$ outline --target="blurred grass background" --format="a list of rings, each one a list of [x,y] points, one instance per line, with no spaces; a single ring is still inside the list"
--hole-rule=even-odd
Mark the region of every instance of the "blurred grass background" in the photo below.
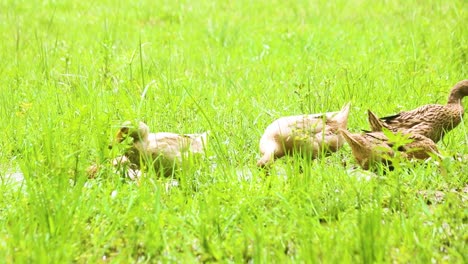
[[[427,164],[366,181],[352,175],[340,163],[354,164],[348,147],[324,160],[310,162],[295,158],[278,161],[278,173],[266,178],[255,168],[259,138],[268,124],[279,116],[339,110],[348,100],[353,103],[348,127],[352,131],[366,130],[366,110],[370,108],[381,116],[429,103],[445,103],[450,87],[467,76],[467,5],[465,1],[236,1],[196,1],[0,1],[0,74],[0,116],[3,126],[0,138],[1,204],[0,257],[8,262],[156,262],[209,262],[309,262],[466,262],[466,193],[467,177],[466,160],[446,160],[442,166]],[[85,169],[92,162],[103,163],[116,153],[106,149],[118,126],[126,119],[146,121],[153,131],[188,133],[212,130],[210,161],[183,175],[185,184],[168,192],[164,187],[167,181],[148,174],[138,186],[111,173],[93,181],[86,178]],[[438,145],[447,154],[466,155],[467,130],[463,122]],[[25,179],[19,189],[4,180],[14,172],[22,172]],[[436,190],[446,193],[443,202],[434,201]],[[297,163],[304,165],[304,173],[298,173]],[[422,189],[430,195],[419,195]]]

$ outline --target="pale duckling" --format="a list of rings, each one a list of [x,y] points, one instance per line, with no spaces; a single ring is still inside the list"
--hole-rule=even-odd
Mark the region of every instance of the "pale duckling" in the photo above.
[[[442,139],[446,133],[453,129],[461,122],[464,112],[462,101],[463,98],[468,95],[468,80],[464,80],[459,82],[452,88],[446,105],[432,104],[422,106],[413,110],[401,112],[395,115],[380,118],[381,122],[375,123],[371,123],[371,127],[372,131],[381,131],[383,126],[384,127],[394,132],[399,131],[414,134],[419,134],[429,138],[436,143]]]
[[[391,159],[395,157],[396,151],[400,152],[401,157],[411,160],[414,159],[422,160],[427,159],[434,155],[439,156],[436,144],[430,139],[424,136],[417,134],[411,134],[407,135],[410,142],[399,147],[395,150],[394,147],[396,142],[392,142],[383,132],[372,132],[356,134],[351,133],[343,128],[341,133],[350,146],[353,154],[357,162],[362,168],[367,170],[375,167],[373,166],[380,163],[391,166]]]
[[[183,160],[188,159],[190,155],[204,153],[207,141],[208,133],[198,134],[187,134],[183,135],[165,132],[159,133],[150,133],[149,127],[144,122],[139,122],[138,127],[132,126],[131,122],[127,121],[118,131],[115,139],[119,143],[130,137],[133,139],[132,146],[123,154],[130,160],[131,164],[135,164],[137,168],[141,168],[141,161],[147,165],[152,165],[156,172],[160,172],[166,176],[170,176],[175,170],[181,166]]]
[[[290,155],[294,152],[313,158],[317,158],[322,153],[326,155],[336,151],[343,145],[344,141],[343,137],[338,133],[339,129],[346,129],[350,106],[349,102],[338,112],[282,117],[276,120],[268,126],[260,140],[260,152],[262,156],[257,162],[257,166],[262,167],[266,167],[275,161],[274,159],[282,157],[286,155]]]

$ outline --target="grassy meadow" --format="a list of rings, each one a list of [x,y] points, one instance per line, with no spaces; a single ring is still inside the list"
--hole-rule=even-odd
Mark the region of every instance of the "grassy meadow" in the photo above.
[[[450,87],[467,77],[468,4],[462,0],[395,1],[345,0],[331,1],[208,1],[204,0],[182,1],[88,1],[22,1],[0,0],[0,119],[2,126],[0,141],[0,259],[8,263],[117,263],[192,262],[308,263],[467,263],[468,221],[467,119],[437,144],[446,158],[441,162],[428,161],[423,164],[403,163],[385,176],[358,170],[348,145],[333,155],[312,161],[294,157],[277,160],[269,177],[256,168],[259,139],[267,125],[280,116],[339,110],[347,101],[352,103],[348,126],[353,133],[368,128],[366,111],[371,108],[379,117],[431,103],[446,103]],[[180,186],[166,188],[172,181],[147,172],[138,183],[112,172],[108,161],[122,149],[108,149],[118,127],[124,120],[143,120],[156,132],[196,133],[211,130],[209,149],[204,161],[180,173]],[[94,162],[105,167],[95,179],[88,179],[85,169]]]

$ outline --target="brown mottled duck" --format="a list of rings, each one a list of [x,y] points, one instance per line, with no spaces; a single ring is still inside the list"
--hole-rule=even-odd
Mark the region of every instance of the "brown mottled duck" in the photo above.
[[[257,166],[262,167],[268,167],[275,159],[287,155],[291,155],[294,151],[303,155],[307,155],[314,159],[322,153],[326,155],[336,151],[343,145],[344,141],[343,137],[338,133],[339,129],[346,129],[350,106],[349,102],[340,111],[336,112],[282,117],[276,120],[267,127],[260,140],[259,148],[262,157],[257,161]]]
[[[438,156],[438,150],[436,144],[430,139],[424,136],[417,134],[406,134],[410,142],[396,148],[395,143],[391,140],[382,132],[372,132],[355,134],[345,130],[341,130],[342,135],[351,147],[353,155],[358,163],[362,168],[367,170],[373,168],[380,163],[391,166],[391,159],[396,156],[395,150],[396,151],[400,152],[401,157],[411,160],[414,159],[422,160],[427,159],[434,155]]]
[[[404,111],[394,115],[380,118],[381,122],[371,123],[371,127],[372,131],[381,131],[383,126],[384,127],[394,132],[399,131],[414,134],[419,134],[429,138],[436,143],[442,139],[446,133],[453,129],[461,122],[464,112],[462,101],[463,98],[468,95],[468,80],[464,80],[457,83],[451,90],[446,105],[432,104],[425,105],[409,111]]]

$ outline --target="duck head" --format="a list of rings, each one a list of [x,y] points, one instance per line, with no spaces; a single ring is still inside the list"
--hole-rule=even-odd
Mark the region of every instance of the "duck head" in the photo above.
[[[115,140],[116,143],[120,143],[122,142],[129,137],[133,139],[133,142],[137,142],[143,140],[147,138],[149,133],[149,128],[145,123],[141,122],[139,122],[138,126],[136,126],[130,121],[125,121],[116,133]],[[113,148],[112,147],[112,143],[110,146],[109,144],[109,149]]]
[[[448,104],[453,104],[453,103],[457,104],[460,103],[463,98],[463,97],[468,96],[468,78],[467,80],[463,80],[457,83],[451,90],[448,101]]]

